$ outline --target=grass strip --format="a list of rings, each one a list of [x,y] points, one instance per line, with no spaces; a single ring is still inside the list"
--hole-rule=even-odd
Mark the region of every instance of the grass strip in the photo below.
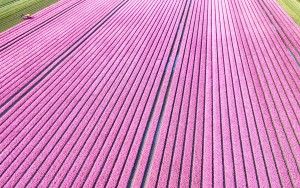
[[[278,0],[279,3],[283,8],[294,20],[299,26],[300,24],[300,0]]]
[[[33,14],[45,8],[58,1],[59,0],[8,0],[0,0],[0,32],[4,31],[13,26],[23,21],[21,17],[22,17],[22,14]]]

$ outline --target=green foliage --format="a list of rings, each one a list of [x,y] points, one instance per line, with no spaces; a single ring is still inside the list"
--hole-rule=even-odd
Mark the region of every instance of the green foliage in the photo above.
[[[23,21],[21,17],[22,17],[22,14],[32,14],[54,3],[58,1],[59,0],[0,0],[0,32],[5,30]]]
[[[278,0],[279,3],[285,10],[295,21],[299,26],[300,24],[300,0]]]

